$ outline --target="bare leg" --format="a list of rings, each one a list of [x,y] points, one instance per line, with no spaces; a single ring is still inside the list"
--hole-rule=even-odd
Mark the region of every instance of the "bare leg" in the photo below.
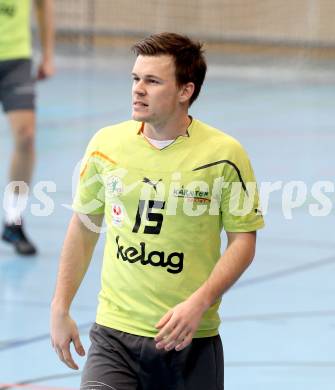
[[[8,113],[8,117],[10,124],[14,140],[14,149],[11,162],[9,176],[9,182],[25,182],[28,186],[31,181],[35,159],[35,125],[36,121],[34,111],[30,110],[16,110]],[[13,244],[17,252],[24,255],[31,255],[36,253],[36,249],[32,243],[27,239],[23,230],[20,212],[21,208],[17,207],[9,208],[11,212],[7,211],[6,222],[2,236],[3,240]],[[29,192],[23,193],[21,192],[18,198],[27,197]],[[12,193],[18,194],[19,188],[15,186]]]
[[[14,149],[11,162],[9,177],[9,181],[23,181],[29,185],[31,181],[35,159],[35,127],[36,121],[35,116],[35,112],[30,110],[18,110],[16,111],[12,111],[8,113],[8,117],[10,124],[14,140]]]

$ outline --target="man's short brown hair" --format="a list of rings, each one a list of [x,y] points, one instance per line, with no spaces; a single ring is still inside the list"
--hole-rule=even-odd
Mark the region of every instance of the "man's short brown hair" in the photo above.
[[[150,56],[163,55],[170,55],[173,57],[175,65],[175,73],[177,85],[180,86],[184,85],[189,82],[193,82],[195,86],[194,92],[190,99],[189,106],[195,101],[199,94],[206,74],[207,67],[204,55],[204,51],[200,42],[191,40],[189,37],[173,33],[166,32],[157,34],[151,35],[136,43],[132,48],[136,55]]]

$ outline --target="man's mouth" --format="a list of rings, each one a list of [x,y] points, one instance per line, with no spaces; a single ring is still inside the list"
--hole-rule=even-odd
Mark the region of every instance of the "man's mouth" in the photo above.
[[[138,107],[148,107],[148,104],[145,103],[140,101],[134,101],[133,104],[133,106]]]

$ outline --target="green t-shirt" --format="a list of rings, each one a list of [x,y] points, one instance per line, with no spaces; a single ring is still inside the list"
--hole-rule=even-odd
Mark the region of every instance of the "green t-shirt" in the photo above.
[[[26,58],[30,58],[31,54],[31,42],[30,19],[30,0],[0,0],[0,60],[6,60]]]
[[[188,136],[179,136],[172,144],[160,150],[151,145],[141,132],[141,123],[130,121],[101,129],[89,143],[83,162],[80,180],[73,206],[75,211],[84,214],[105,214],[107,233],[102,273],[102,284],[96,321],[101,325],[142,336],[154,337],[157,333],[154,325],[170,309],[187,298],[205,282],[220,257],[220,235],[222,228],[230,232],[250,232],[263,227],[263,219],[258,210],[258,196],[253,172],[248,158],[243,148],[235,139],[212,127],[193,119],[188,129]],[[205,337],[217,335],[220,322],[218,311],[220,299],[204,315],[195,337]],[[250,203],[244,213],[241,207],[247,199]]]

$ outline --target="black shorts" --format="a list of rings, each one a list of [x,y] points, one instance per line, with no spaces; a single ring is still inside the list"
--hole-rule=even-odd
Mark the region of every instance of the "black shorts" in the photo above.
[[[94,324],[90,332],[91,346],[88,353],[88,357],[82,375],[81,390],[223,390],[223,375],[224,371],[223,352],[220,336],[193,339],[192,343],[182,351],[173,351],[156,350],[154,338],[138,336]]]
[[[30,59],[16,59],[12,60],[0,61],[0,102],[2,103],[3,109],[6,112],[17,110],[35,110],[35,99],[34,82],[32,76],[32,63]]]

